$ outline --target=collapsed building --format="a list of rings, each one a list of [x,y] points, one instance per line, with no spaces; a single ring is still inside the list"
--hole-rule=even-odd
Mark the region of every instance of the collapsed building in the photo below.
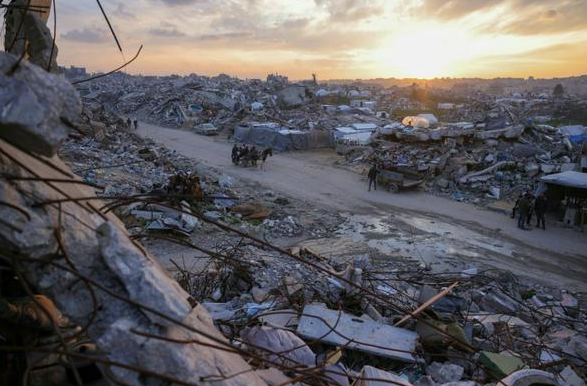
[[[564,290],[553,295],[538,292],[502,272],[472,270],[435,275],[423,269],[380,269],[366,255],[344,262],[333,261],[305,248],[286,250],[221,220],[208,208],[219,207],[252,223],[271,216],[260,204],[241,203],[226,190],[231,184],[229,178],[207,179],[185,159],[138,138],[99,96],[82,99],[67,79],[4,51],[0,55],[0,273],[0,376],[4,384],[64,385],[75,384],[100,385],[380,385],[530,385],[583,386],[587,364],[587,316],[580,300]],[[188,246],[209,260],[204,269],[167,269],[140,241],[157,237]],[[236,242],[213,249],[184,237],[196,228],[208,239],[231,233]],[[524,127],[514,126],[481,141],[520,138],[527,134]],[[388,135],[399,139],[433,134],[401,128]],[[447,135],[437,141],[464,142],[468,135]],[[369,124],[351,126],[356,132],[376,133]],[[98,167],[103,160],[111,161],[109,169]],[[274,77],[270,82],[282,84],[288,79]],[[113,170],[116,165],[124,166],[122,173]]]

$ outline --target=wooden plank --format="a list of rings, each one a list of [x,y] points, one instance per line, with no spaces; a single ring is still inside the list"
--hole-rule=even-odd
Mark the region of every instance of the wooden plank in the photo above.
[[[393,325],[397,327],[403,324],[410,319],[428,308],[448,294],[452,289],[458,285],[458,282],[455,282],[447,288],[431,298],[423,304],[410,314],[404,316],[401,320]]]

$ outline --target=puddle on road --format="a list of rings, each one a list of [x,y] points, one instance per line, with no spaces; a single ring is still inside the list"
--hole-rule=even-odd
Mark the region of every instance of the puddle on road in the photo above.
[[[500,245],[490,238],[479,234],[471,230],[455,225],[440,222],[420,217],[411,217],[400,215],[379,216],[367,215],[348,215],[343,215],[346,219],[337,232],[337,236],[350,240],[356,243],[365,243],[383,255],[391,257],[410,257],[418,261],[433,265],[443,265],[451,260],[467,258],[465,259],[474,261],[479,260],[490,254],[512,257],[512,246],[504,244]]]
[[[466,228],[459,226],[419,217],[411,217],[398,214],[395,218],[422,231],[446,237],[455,241],[459,241],[460,246],[455,248],[455,250],[462,250],[464,245],[468,244],[475,247],[509,257],[513,257],[513,246],[506,243],[497,244],[495,240]]]

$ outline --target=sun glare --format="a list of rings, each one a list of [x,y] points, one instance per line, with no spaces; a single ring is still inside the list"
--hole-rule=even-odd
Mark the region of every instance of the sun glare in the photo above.
[[[469,55],[467,47],[469,39],[462,32],[443,28],[429,28],[424,29],[414,26],[391,38],[386,48],[381,50],[381,69],[387,73],[392,73],[399,77],[407,77],[428,78],[450,76],[459,70]]]

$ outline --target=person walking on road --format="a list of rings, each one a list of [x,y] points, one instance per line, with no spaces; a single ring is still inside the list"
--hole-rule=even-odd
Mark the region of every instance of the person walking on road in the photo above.
[[[538,197],[536,198],[534,206],[534,211],[536,215],[537,222],[536,227],[540,227],[540,225],[544,231],[545,229],[545,214],[548,206],[548,202],[546,197],[544,193],[543,193]]]
[[[527,193],[519,200],[518,207],[518,211],[519,215],[518,220],[518,228],[525,230],[526,229],[524,226],[528,215],[530,211],[531,199],[529,194]]]
[[[134,122],[134,129],[137,130],[138,128],[138,120],[135,119]]]
[[[377,184],[377,175],[379,174],[379,170],[377,168],[376,164],[372,164],[374,165],[370,168],[368,173],[369,183],[368,191],[371,191],[371,187],[373,184],[374,190],[376,190]]]

